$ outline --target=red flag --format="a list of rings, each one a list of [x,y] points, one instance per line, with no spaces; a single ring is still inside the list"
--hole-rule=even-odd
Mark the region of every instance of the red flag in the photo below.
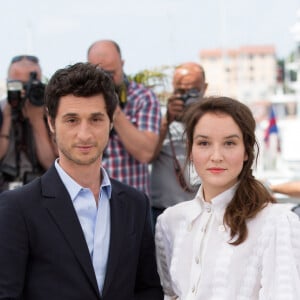
[[[269,144],[270,136],[273,134],[277,136],[277,151],[280,152],[280,145],[279,136],[279,132],[277,124],[275,112],[273,107],[271,104],[270,108],[269,119],[269,123],[267,128],[266,128],[264,140],[266,144],[267,147],[269,147]]]

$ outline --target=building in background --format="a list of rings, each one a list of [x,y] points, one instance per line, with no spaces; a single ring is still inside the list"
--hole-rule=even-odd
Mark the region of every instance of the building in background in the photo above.
[[[203,66],[207,75],[207,82],[209,82],[208,94],[217,94],[226,95],[240,100],[246,103],[250,104],[254,102],[265,101],[269,101],[271,95],[276,91],[277,69],[277,60],[274,46],[260,45],[262,46],[242,46],[236,49],[204,49],[200,51],[200,62]]]
[[[297,136],[300,129],[300,107],[299,103],[300,95],[300,10],[298,26],[294,26],[297,47],[288,64],[285,59],[279,60],[276,55],[276,50],[274,46],[270,45],[243,46],[233,49],[202,49],[199,54],[199,61],[205,70],[209,87],[207,94],[233,97],[247,104],[253,112],[257,122],[257,137],[260,148],[260,155],[256,169],[258,178],[267,178],[274,182],[287,180],[300,177],[300,140]],[[273,119],[277,119],[276,133],[266,142],[265,134],[270,124],[270,111],[273,111]],[[280,150],[278,146],[280,141]]]

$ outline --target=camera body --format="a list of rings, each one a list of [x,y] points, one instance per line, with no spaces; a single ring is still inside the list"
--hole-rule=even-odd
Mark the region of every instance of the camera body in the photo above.
[[[42,82],[37,79],[37,72],[31,72],[29,81],[24,84],[18,80],[9,80],[7,83],[7,99],[9,103],[12,107],[12,109],[19,110],[21,109],[26,99],[30,100],[30,103],[36,106],[40,106],[44,105],[44,96],[45,86]],[[23,89],[26,92],[23,95]]]
[[[202,96],[202,94],[196,89],[191,89],[182,94],[177,98],[183,101],[185,105],[186,106],[195,102],[199,100]]]

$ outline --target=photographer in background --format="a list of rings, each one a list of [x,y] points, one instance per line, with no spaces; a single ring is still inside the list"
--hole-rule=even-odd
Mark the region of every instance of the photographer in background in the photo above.
[[[160,139],[156,149],[154,158],[152,162],[151,181],[151,201],[154,225],[157,217],[163,210],[184,200],[189,200],[193,198],[199,186],[200,182],[192,182],[192,168],[185,168],[184,164],[186,152],[186,143],[183,134],[184,129],[181,120],[185,108],[195,101],[200,101],[205,93],[207,87],[204,70],[198,63],[188,62],[182,64],[176,68],[173,77],[173,95],[168,99],[166,115],[162,119],[160,130]]]
[[[109,141],[103,159],[103,165],[107,170],[111,177],[138,189],[149,195],[149,185],[150,177],[148,165],[153,155],[157,143],[159,139],[159,131],[161,115],[159,101],[153,92],[144,86],[133,81],[129,81],[123,69],[124,62],[119,45],[115,41],[109,40],[100,40],[93,43],[88,50],[87,57],[89,62],[100,67],[110,74],[113,79],[116,91],[119,97],[119,104],[116,110],[115,116],[113,124],[114,128],[111,132]]]
[[[44,90],[45,86],[41,81],[41,69],[37,57],[28,55],[24,55],[14,57],[11,62],[8,70],[7,87],[7,99],[0,101],[3,118],[0,134],[0,192],[9,189],[13,189],[30,181],[44,172],[53,162],[56,156],[55,147],[47,127],[44,112]]]

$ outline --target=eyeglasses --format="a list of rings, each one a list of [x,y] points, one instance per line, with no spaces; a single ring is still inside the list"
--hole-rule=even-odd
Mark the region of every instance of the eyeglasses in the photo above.
[[[13,57],[11,61],[11,64],[18,62],[24,59],[25,59],[32,62],[37,64],[39,63],[39,59],[35,56],[31,55],[19,55],[14,57]]]

